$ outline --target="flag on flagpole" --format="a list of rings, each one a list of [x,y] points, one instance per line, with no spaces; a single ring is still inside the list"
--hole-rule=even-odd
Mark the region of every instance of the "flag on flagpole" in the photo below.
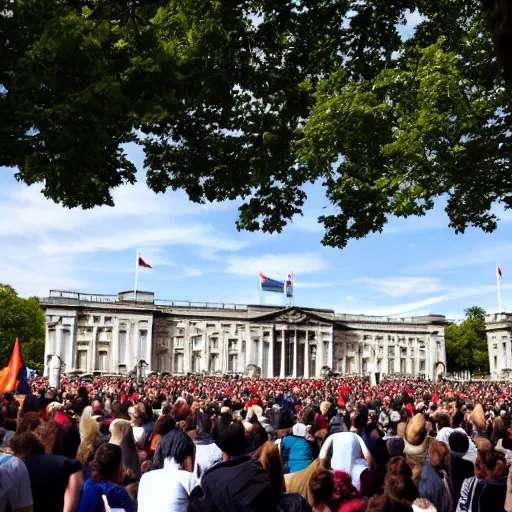
[[[294,294],[294,273],[292,272],[288,274],[286,281],[286,297],[289,298],[293,298]]]
[[[502,313],[503,311],[502,306],[501,289],[501,285],[502,271],[499,264],[497,264],[496,276],[497,280],[498,302],[498,313]]]
[[[0,393],[4,393],[11,392],[15,390],[17,386],[17,376],[19,371],[22,366],[22,362],[20,348],[18,339],[16,339],[13,351],[8,365],[0,371]]]
[[[264,275],[260,272],[260,283],[261,291],[273,292],[282,293],[284,292],[285,283],[282,281],[278,281],[274,279],[268,277]]]
[[[138,257],[138,266],[139,266],[143,267],[152,269],[152,266],[145,261],[141,256],[139,252]]]

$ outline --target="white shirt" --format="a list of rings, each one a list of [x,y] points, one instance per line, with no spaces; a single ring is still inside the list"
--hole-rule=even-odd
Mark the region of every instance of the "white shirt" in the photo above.
[[[138,491],[138,512],[188,512],[189,496],[192,490],[196,487],[197,483],[196,479],[193,473],[186,471],[177,469],[177,465],[174,461],[164,460],[164,468],[159,470],[155,470],[145,473],[140,480]]]
[[[205,471],[215,464],[222,461],[222,451],[214,442],[209,444],[196,444],[194,471],[194,475],[200,480]]]
[[[0,453],[0,512],[5,512],[10,506],[9,510],[15,510],[27,507],[33,504],[31,489],[30,477],[27,469],[23,461],[11,455]]]
[[[145,440],[147,435],[146,432],[143,427],[132,425],[132,429],[134,438],[137,445],[140,447],[142,446]]]

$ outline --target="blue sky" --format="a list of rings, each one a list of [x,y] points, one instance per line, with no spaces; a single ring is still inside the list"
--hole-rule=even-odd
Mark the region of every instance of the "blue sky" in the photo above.
[[[320,242],[323,230],[316,220],[327,202],[321,186],[309,186],[304,218],[300,216],[279,235],[236,231],[237,203],[232,202],[203,206],[190,203],[182,191],[156,195],[147,189],[142,171],[137,185],[121,187],[114,192],[116,206],[85,211],[80,209],[68,210],[45,199],[36,185],[31,187],[15,182],[12,169],[0,169],[0,211],[4,220],[0,227],[0,242],[4,250],[0,265],[0,282],[11,284],[23,295],[47,295],[49,288],[101,293],[115,293],[133,288],[136,249],[140,248],[142,255],[154,268],[139,270],[139,289],[154,291],[157,298],[165,299],[258,304],[260,300],[258,273],[260,269],[271,278],[284,279],[290,270],[296,272],[296,304],[311,307],[332,308],[339,312],[397,316],[414,314],[439,313],[452,318],[462,318],[464,308],[477,304],[490,312],[497,309],[495,269],[498,260],[503,270],[503,302],[506,310],[512,310],[512,215],[504,211],[498,231],[490,235],[471,228],[463,235],[457,235],[451,230],[441,201],[436,209],[424,218],[392,219],[383,234],[373,234],[362,240],[351,241],[344,250],[323,247]],[[144,153],[137,146],[129,146],[129,157],[141,168]],[[264,302],[283,302],[278,294],[264,294]]]

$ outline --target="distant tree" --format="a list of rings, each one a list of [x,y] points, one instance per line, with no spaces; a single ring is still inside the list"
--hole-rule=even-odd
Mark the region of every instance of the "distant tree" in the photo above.
[[[483,308],[477,306],[473,306],[471,307],[464,310],[464,311],[466,318],[470,318],[483,319],[484,321],[486,312]]]
[[[0,368],[4,367],[9,361],[16,337],[20,342],[21,353],[24,363],[30,368],[42,371],[44,364],[45,326],[45,317],[37,298],[22,299],[11,286],[0,284]]]
[[[475,306],[465,309],[466,320],[459,325],[452,323],[448,324],[445,329],[445,340],[447,363],[447,367],[448,371],[453,372],[468,371],[472,374],[476,372],[485,373],[489,371],[488,349],[485,322],[485,309]]]

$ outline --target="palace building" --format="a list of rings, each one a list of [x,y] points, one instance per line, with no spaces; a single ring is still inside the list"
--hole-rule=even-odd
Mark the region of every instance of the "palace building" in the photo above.
[[[102,374],[116,374],[160,372],[182,375],[191,372],[209,375],[221,375],[228,372],[265,377],[320,377],[330,371],[346,374],[368,375],[377,381],[385,374],[409,374],[434,379],[445,373],[444,316],[434,315],[406,318],[392,318],[339,314],[332,310],[298,307],[159,301],[149,292],[123,292],[116,295],[98,295],[53,290],[41,303],[46,315],[45,373],[50,375],[57,365],[63,373]]]

